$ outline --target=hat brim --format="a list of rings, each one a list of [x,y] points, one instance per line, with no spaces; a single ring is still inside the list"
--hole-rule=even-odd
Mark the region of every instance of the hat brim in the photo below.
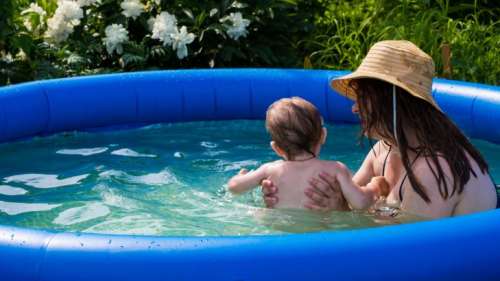
[[[365,78],[369,78],[381,80],[395,85],[405,90],[412,95],[416,97],[424,100],[433,105],[436,109],[441,110],[437,104],[431,96],[430,94],[428,99],[416,94],[413,90],[409,88],[403,83],[396,78],[392,76],[387,75],[380,73],[357,71],[353,72],[353,73],[333,79],[330,84],[333,89],[340,94],[354,101],[357,99],[357,95],[354,89],[349,86],[351,81],[356,79]]]

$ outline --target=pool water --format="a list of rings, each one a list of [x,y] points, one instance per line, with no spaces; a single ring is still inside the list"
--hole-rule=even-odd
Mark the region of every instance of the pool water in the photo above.
[[[183,236],[276,234],[294,232],[336,230],[378,226],[420,220],[419,218],[403,214],[393,217],[367,212],[335,212],[326,215],[302,211],[269,210],[264,207],[259,188],[240,196],[234,196],[224,190],[226,181],[242,168],[252,169],[267,161],[277,160],[276,156],[269,147],[269,138],[265,130],[263,121],[216,121],[154,125],[137,129],[94,133],[74,132],[0,145],[0,160],[3,164],[0,169],[0,224],[66,231],[102,233]],[[360,147],[357,142],[359,127],[344,125],[328,126],[329,136],[321,154],[321,159],[342,161],[355,171],[360,165],[370,145]],[[496,182],[500,182],[500,150],[498,146],[482,141],[473,141],[489,162],[492,174]]]

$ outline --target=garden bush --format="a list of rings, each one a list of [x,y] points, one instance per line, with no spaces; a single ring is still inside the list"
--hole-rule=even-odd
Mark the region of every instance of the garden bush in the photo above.
[[[500,50],[500,8],[495,0],[359,0],[341,1],[319,0],[71,0],[8,0],[0,4],[0,85],[50,78],[122,71],[189,68],[245,67],[291,67],[325,69],[355,69],[371,46],[379,40],[403,39],[412,41],[434,58],[437,76],[499,85],[500,81],[500,65],[498,57]]]
[[[215,67],[281,66],[286,67],[296,66],[297,58],[302,56],[293,45],[312,31],[314,18],[319,6],[315,0],[298,1],[290,0],[220,1],[198,0],[42,0],[33,1],[14,0],[1,8],[0,45],[1,58],[0,65],[0,84],[16,83],[24,81],[57,77],[117,71],[126,71],[148,69],[204,68]]]

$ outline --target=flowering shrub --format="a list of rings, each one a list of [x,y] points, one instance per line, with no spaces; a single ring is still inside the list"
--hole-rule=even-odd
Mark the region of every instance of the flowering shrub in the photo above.
[[[313,10],[319,8],[315,0],[255,0],[251,1],[237,0],[212,1],[208,0],[41,0],[34,1],[21,0],[10,0],[4,7],[0,7],[0,29],[7,32],[0,32],[0,85],[37,79],[127,70],[202,67],[259,66],[283,67],[301,65],[302,58],[297,53],[296,44],[312,30]]]

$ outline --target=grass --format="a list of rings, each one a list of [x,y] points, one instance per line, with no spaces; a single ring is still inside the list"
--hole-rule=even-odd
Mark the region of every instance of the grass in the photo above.
[[[380,40],[397,39],[405,39],[413,42],[433,57],[436,65],[436,75],[443,77],[498,85],[500,81],[500,65],[497,57],[500,52],[500,31],[499,8],[482,7],[476,0],[472,3],[455,3],[451,6],[449,1],[444,0],[434,1],[410,0],[384,1],[378,0],[330,2],[323,14],[318,16],[316,24],[317,28],[314,34],[309,38],[302,41],[301,46],[309,57],[314,68],[348,69],[355,69],[361,62],[371,45]],[[442,50],[443,46],[449,46],[451,50],[451,58],[443,57]],[[451,62],[451,69],[445,68],[443,62],[448,58]]]

